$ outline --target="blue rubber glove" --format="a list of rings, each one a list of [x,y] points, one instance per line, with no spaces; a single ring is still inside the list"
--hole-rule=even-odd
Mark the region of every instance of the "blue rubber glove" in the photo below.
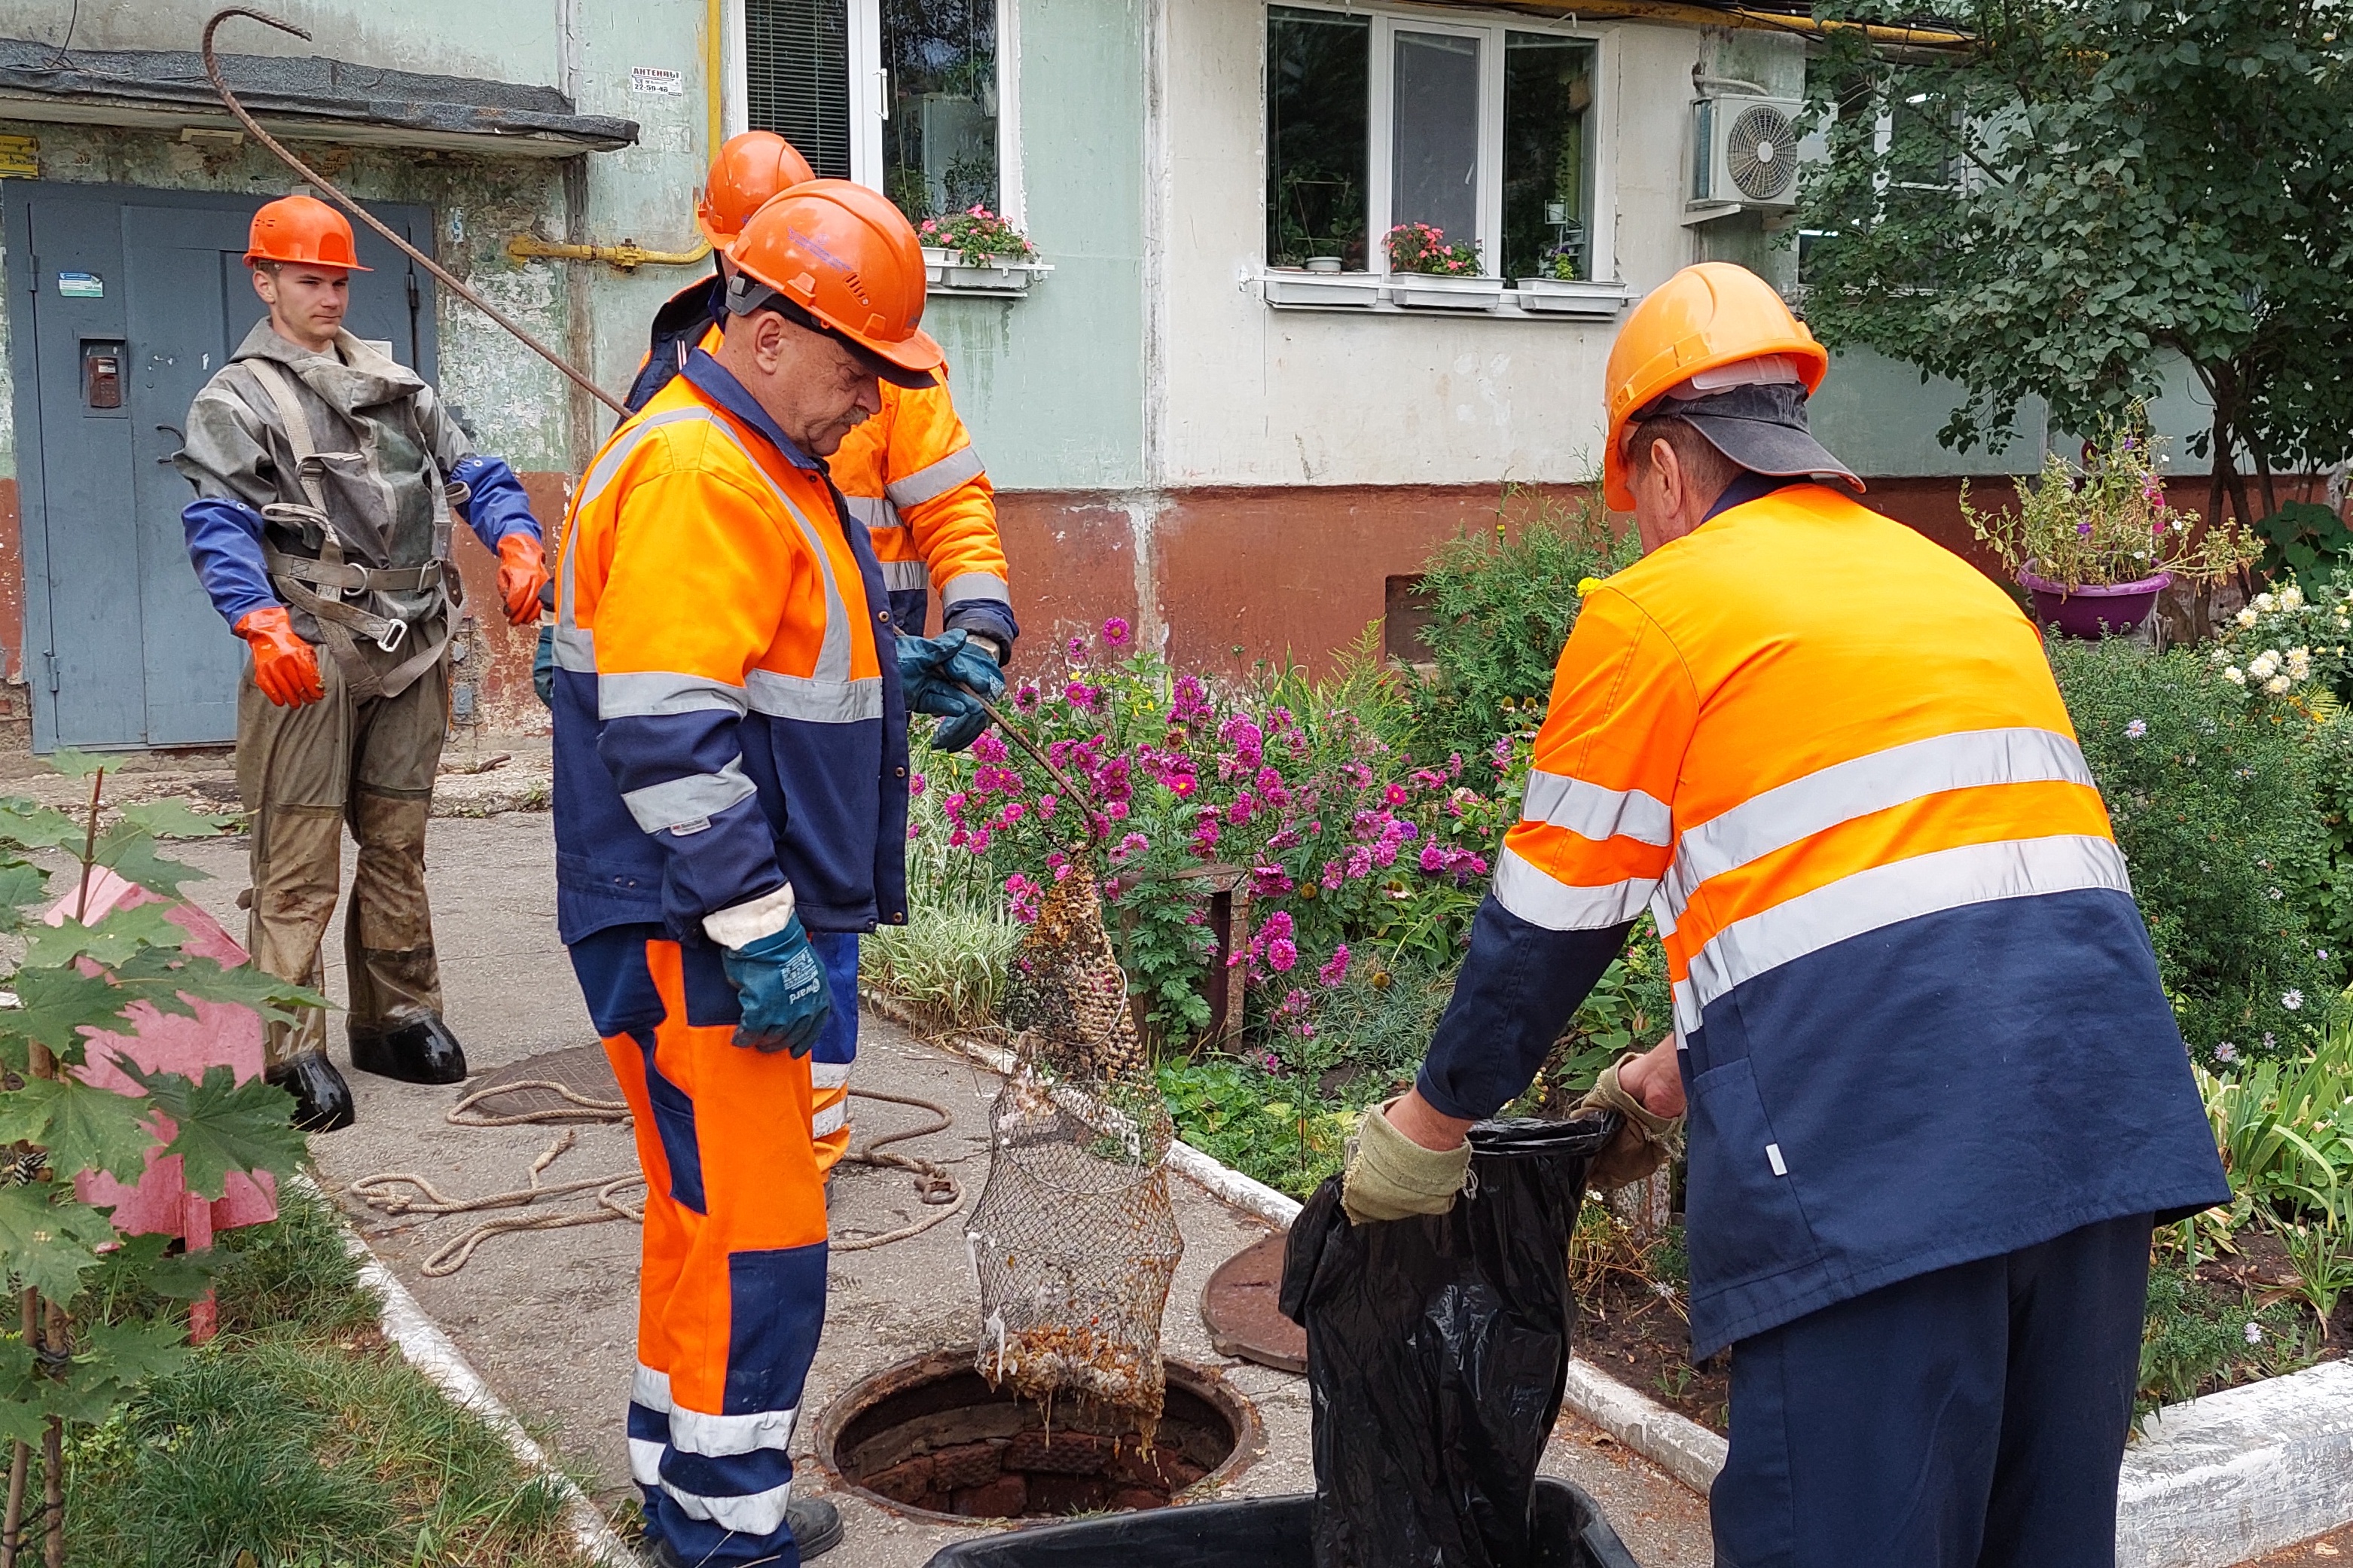
[[[553,679],[554,671],[554,626],[544,624],[539,630],[533,664],[533,687],[540,700],[552,710],[553,693]]]
[[[829,986],[805,930],[796,913],[782,930],[722,953],[724,972],[738,994],[742,1016],[733,1036],[733,1044],[768,1054],[788,1049],[796,1058],[808,1055],[833,1005]]]
[[[988,716],[971,693],[994,701],[1002,696],[1005,684],[995,657],[984,647],[971,643],[968,633],[959,626],[935,638],[902,637],[896,639],[896,656],[907,710],[942,718],[932,742],[934,749],[951,752],[967,747],[987,727]]]

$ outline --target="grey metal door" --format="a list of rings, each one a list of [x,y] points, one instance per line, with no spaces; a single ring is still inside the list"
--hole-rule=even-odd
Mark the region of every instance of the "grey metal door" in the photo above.
[[[11,298],[29,309],[31,331],[16,333],[14,360],[26,552],[27,675],[34,691],[34,746],[132,747],[216,743],[235,738],[235,684],[243,652],[201,592],[185,552],[178,513],[193,492],[170,462],[190,400],[265,312],[241,262],[250,216],[264,197],[8,181],[4,211]],[[354,275],[347,326],[357,336],[391,342],[396,358],[434,374],[429,280],[371,231],[360,229],[359,260],[376,270]],[[371,206],[420,249],[432,240],[428,208]]]

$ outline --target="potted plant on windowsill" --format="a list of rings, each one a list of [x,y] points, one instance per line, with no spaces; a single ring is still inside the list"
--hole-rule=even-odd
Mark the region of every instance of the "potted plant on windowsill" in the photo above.
[[[1577,247],[1563,245],[1545,251],[1534,272],[1515,279],[1512,298],[1523,310],[1573,315],[1609,316],[1623,309],[1628,294],[1622,284],[1601,284],[1587,279]]]
[[[1482,274],[1478,246],[1474,244],[1450,244],[1439,227],[1418,222],[1397,225],[1387,233],[1384,243],[1390,274],[1388,290],[1393,304],[1411,308],[1493,310],[1502,304],[1503,279]]]
[[[1033,281],[1053,270],[1038,260],[1038,247],[1006,218],[977,204],[964,211],[923,220],[917,232],[926,264],[927,286],[934,291],[1003,294],[1025,294]]]
[[[2108,424],[2084,448],[2084,466],[2079,473],[2054,452],[2034,480],[2018,479],[2019,510],[1981,514],[1970,506],[1965,481],[1959,504],[1977,538],[1992,549],[2033,602],[2036,622],[2074,638],[2129,634],[2146,619],[2161,592],[2177,581],[2209,586],[2242,570],[2254,559],[2258,549],[2236,529],[2221,522],[2201,527],[2198,514],[2168,506],[2160,482],[2158,439],[2148,433],[2144,411],[2137,405],[2122,422]]]

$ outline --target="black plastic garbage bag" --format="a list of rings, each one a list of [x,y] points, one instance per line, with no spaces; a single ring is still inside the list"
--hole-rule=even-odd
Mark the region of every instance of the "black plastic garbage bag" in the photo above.
[[[975,1538],[950,1545],[931,1558],[928,1568],[1310,1568],[1313,1500],[1304,1495],[1171,1508]],[[1567,1482],[1541,1477],[1531,1498],[1533,1553],[1520,1568],[1637,1568],[1588,1496]]]
[[[1565,1253],[1582,1198],[1588,1163],[1618,1131],[1614,1113],[1592,1113],[1570,1121],[1499,1121],[1476,1124],[1463,1196],[1445,1216],[1352,1226],[1342,1210],[1339,1178],[1325,1181],[1290,1229],[1280,1308],[1307,1331],[1316,1489],[1312,1535],[1314,1568],[1525,1568],[1535,1561],[1530,1503],[1536,1470],[1564,1396],[1572,1316]]]

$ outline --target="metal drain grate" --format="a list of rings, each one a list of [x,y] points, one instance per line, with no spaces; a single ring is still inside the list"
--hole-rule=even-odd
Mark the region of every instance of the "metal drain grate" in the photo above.
[[[602,1044],[591,1044],[535,1055],[496,1069],[475,1082],[465,1096],[470,1115],[487,1120],[526,1116],[540,1123],[610,1122],[627,1108]],[[539,1084],[559,1083],[583,1099],[613,1108],[607,1110],[581,1105]]]

